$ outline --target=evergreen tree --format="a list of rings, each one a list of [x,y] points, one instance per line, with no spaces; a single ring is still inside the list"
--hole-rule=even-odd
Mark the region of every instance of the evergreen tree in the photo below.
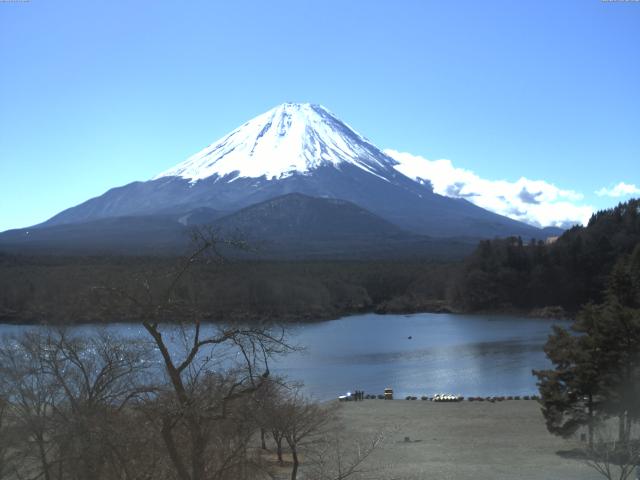
[[[552,433],[566,437],[574,433],[582,426],[588,426],[590,447],[593,440],[593,430],[597,423],[611,417],[617,417],[619,422],[618,441],[628,443],[632,424],[640,420],[640,406],[637,401],[640,396],[640,311],[622,305],[612,296],[607,304],[599,305],[589,305],[583,309],[569,330],[556,326],[545,347],[545,352],[555,368],[532,372],[537,376],[543,410],[548,430]]]
[[[601,303],[606,300],[607,281],[614,272],[618,276],[619,286],[636,292],[633,302],[628,297],[622,304],[626,306],[640,307],[640,298],[638,294],[640,283],[640,199],[634,199],[593,215],[587,227],[573,227],[554,242],[547,245],[541,242],[529,241],[526,245],[517,237],[482,241],[474,253],[466,259],[454,289],[456,305],[467,310],[478,310],[510,308],[527,309],[558,305],[573,313],[589,302]]]
[[[589,444],[592,445],[594,428],[601,410],[601,386],[599,381],[602,371],[598,347],[586,336],[578,336],[566,329],[556,326],[545,347],[545,352],[554,366],[553,369],[534,371],[533,374],[538,377],[538,384],[541,397],[542,410],[548,430],[552,433],[564,437],[572,436],[580,427],[587,426],[589,435]]]

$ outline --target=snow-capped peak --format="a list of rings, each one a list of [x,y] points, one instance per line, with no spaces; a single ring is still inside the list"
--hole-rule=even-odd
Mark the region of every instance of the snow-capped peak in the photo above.
[[[227,181],[242,177],[275,179],[287,177],[295,173],[306,174],[323,165],[332,165],[336,167],[346,162],[382,178],[397,163],[322,106],[305,103],[284,103],[256,117],[178,165],[157,175],[154,179],[165,177],[181,177],[194,182],[216,175],[222,177],[232,174]]]

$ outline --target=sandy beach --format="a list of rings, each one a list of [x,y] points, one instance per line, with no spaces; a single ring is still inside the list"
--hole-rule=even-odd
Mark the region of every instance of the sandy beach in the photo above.
[[[385,400],[367,400],[360,402],[343,402],[338,410],[350,441],[364,441],[382,430],[385,436],[382,446],[368,459],[367,468],[375,472],[375,478],[388,479],[415,479],[496,480],[503,479],[588,480],[601,478],[597,473],[580,461],[561,454],[581,446],[578,440],[564,440],[548,433],[538,403],[534,401],[436,403],[427,401]]]

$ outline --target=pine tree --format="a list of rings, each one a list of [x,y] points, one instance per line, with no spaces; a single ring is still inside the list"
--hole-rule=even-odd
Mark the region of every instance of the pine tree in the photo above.
[[[564,437],[572,436],[580,427],[587,426],[589,435],[589,444],[592,445],[594,428],[601,410],[601,386],[599,381],[602,371],[598,349],[588,337],[578,336],[566,329],[556,326],[545,347],[545,352],[554,366],[554,369],[534,371],[534,375],[538,377],[538,385],[541,396],[542,409],[548,430],[552,433]]]
[[[569,330],[556,326],[545,347],[545,353],[554,365],[553,369],[536,371],[544,414],[549,432],[566,437],[572,435],[582,426],[589,428],[589,442],[592,446],[594,426],[599,422],[611,417],[617,417],[619,422],[618,441],[628,443],[632,423],[640,420],[640,406],[637,401],[640,396],[640,312],[620,304],[612,295],[605,305],[589,305],[583,309]]]

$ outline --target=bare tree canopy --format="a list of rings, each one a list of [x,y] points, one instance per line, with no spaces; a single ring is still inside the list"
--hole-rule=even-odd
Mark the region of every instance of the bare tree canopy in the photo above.
[[[109,298],[125,299],[149,337],[135,340],[100,333],[85,338],[62,329],[29,331],[18,337],[4,339],[0,353],[0,479],[87,480],[234,480],[272,478],[285,466],[284,455],[291,456],[289,477],[295,480],[301,467],[305,467],[305,478],[341,480],[359,473],[361,464],[378,443],[378,439],[354,454],[343,454],[329,432],[336,420],[333,407],[316,404],[303,396],[300,386],[271,374],[270,360],[295,349],[289,342],[284,328],[273,324],[207,323],[190,295],[189,270],[199,262],[220,262],[219,246],[236,246],[237,241],[223,242],[210,231],[195,231],[196,249],[173,270],[146,272],[128,284],[96,287],[96,308],[109,308]],[[273,438],[279,462],[269,461],[268,450],[272,445],[267,433]]]

